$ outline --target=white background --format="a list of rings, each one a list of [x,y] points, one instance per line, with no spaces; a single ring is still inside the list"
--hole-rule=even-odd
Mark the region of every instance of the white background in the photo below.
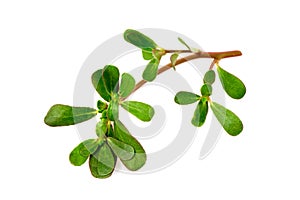
[[[215,1],[155,1],[12,1],[0,2],[0,50],[1,132],[0,199],[18,199],[22,198],[35,199],[115,199],[119,198],[130,199],[232,199],[299,199],[300,164],[299,103],[299,63],[299,9],[297,1],[288,0],[284,1]],[[95,179],[89,174],[88,166],[74,167],[68,162],[68,155],[71,149],[80,142],[75,129],[71,127],[51,128],[43,124],[44,116],[51,105],[57,103],[72,104],[74,84],[79,70],[86,57],[100,44],[111,37],[122,32],[128,28],[161,28],[173,30],[186,35],[198,42],[207,51],[218,51],[239,49],[243,52],[243,56],[222,61],[222,65],[241,78],[247,86],[247,93],[244,99],[240,101],[228,100],[228,106],[237,112],[245,124],[244,132],[239,137],[231,137],[224,133],[213,152],[205,160],[198,160],[199,153],[204,137],[199,134],[189,151],[176,163],[164,170],[146,175],[134,175],[115,173],[111,178],[104,180]]]

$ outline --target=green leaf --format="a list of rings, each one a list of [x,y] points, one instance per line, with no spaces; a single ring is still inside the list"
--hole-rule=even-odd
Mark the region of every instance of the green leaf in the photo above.
[[[199,95],[189,92],[183,91],[179,91],[181,92],[178,92],[175,96],[174,100],[177,104],[184,105],[195,103],[197,101],[199,101],[200,97]]]
[[[97,108],[98,108],[100,113],[102,113],[105,109],[106,111],[107,105],[106,103],[101,101],[102,100],[98,100],[97,103]]]
[[[115,139],[111,137],[109,137],[108,136],[107,141],[109,145],[113,151],[119,158],[123,160],[127,160],[131,159],[134,155],[134,151],[133,147],[120,141]]]
[[[206,72],[203,79],[204,83],[213,84],[215,81],[215,71],[214,70],[210,70]]]
[[[219,66],[218,65],[217,69],[220,80],[224,89],[229,96],[235,99],[240,99],[244,96],[246,92],[246,88],[243,82],[238,78],[232,74],[226,71]]]
[[[121,97],[125,98],[130,95],[133,90],[135,86],[135,80],[131,75],[127,73],[123,73],[122,75],[120,87],[119,93]]]
[[[69,156],[69,159],[72,164],[76,166],[80,166],[85,163],[89,156],[89,155],[93,153],[97,150],[98,146],[98,145],[95,139],[90,139],[81,143],[76,147],[73,149]]]
[[[212,93],[212,86],[209,84],[205,84],[201,87],[200,91],[201,89],[201,94],[204,96],[210,96]]]
[[[178,53],[175,53],[171,55],[170,58],[171,63],[174,70],[176,70],[175,67],[177,60],[177,59],[179,55]]]
[[[143,121],[150,121],[152,118],[154,114],[154,109],[149,105],[141,102],[133,101],[126,101],[121,104],[121,105],[123,108],[135,116],[139,119]]]
[[[90,155],[89,165],[91,173],[95,178],[108,178],[113,173],[116,162],[116,157],[113,153],[109,147],[105,142],[95,153]]]
[[[145,60],[151,60],[153,57],[153,53],[151,48],[144,48],[143,50],[142,48],[142,53],[144,61]]]
[[[119,83],[119,72],[118,68],[112,65],[107,65],[103,70],[103,75],[102,73],[103,81],[103,82],[106,88],[108,93],[111,94],[117,92],[119,88],[118,81]]]
[[[94,87],[98,93],[102,98],[108,102],[109,102],[111,98],[110,94],[107,90],[104,84],[102,76],[103,70],[104,69],[100,69],[96,71],[92,74],[91,80],[92,78],[92,83]]]
[[[208,111],[208,103],[206,99],[202,98],[199,102],[194,112],[194,115],[191,122],[192,122],[193,125],[197,127],[201,127],[205,122]]]
[[[147,65],[142,75],[143,79],[150,82],[151,81],[152,81],[156,78],[158,70],[159,62],[159,60],[155,58],[153,58]]]
[[[183,44],[188,50],[191,50],[191,47],[188,45],[187,44],[182,38],[178,37],[179,42]]]
[[[142,146],[129,132],[126,128],[120,121],[116,121],[114,125],[115,129],[114,130],[114,137],[119,140],[133,147],[134,149],[135,154],[134,155],[130,160],[122,160],[121,158],[122,163],[126,166],[126,168],[130,170],[135,171],[139,169],[145,164],[146,160],[146,155],[145,151]]]
[[[105,134],[107,133],[108,127],[109,123],[108,125],[108,120],[106,118],[102,118],[96,125],[96,133],[99,138],[104,138]]]
[[[139,48],[144,49],[149,48],[153,49],[157,47],[157,44],[151,39],[147,36],[143,34],[142,33],[135,30],[129,29],[127,29],[124,33],[124,39],[128,42],[134,45]]]
[[[96,90],[100,95],[103,99],[109,102],[111,100],[111,96],[113,92],[114,93],[118,91],[119,87],[118,83],[119,79],[119,72],[118,68],[112,65],[108,65],[103,68],[103,69],[98,70],[92,74],[92,81],[93,85]]]
[[[48,112],[44,119],[44,123],[50,126],[65,126],[77,124],[88,120],[97,115],[97,110],[87,107],[72,107],[67,105],[57,104],[51,107]]]
[[[211,104],[211,108],[213,112],[216,117],[227,133],[233,136],[235,136],[241,133],[243,129],[243,125],[240,119],[239,119],[237,115],[236,115],[231,111],[227,109],[221,105],[215,102],[214,102],[212,103]]]
[[[107,111],[109,120],[113,121],[117,119],[118,119],[119,115],[119,104],[117,99],[113,99],[108,106],[108,110]]]

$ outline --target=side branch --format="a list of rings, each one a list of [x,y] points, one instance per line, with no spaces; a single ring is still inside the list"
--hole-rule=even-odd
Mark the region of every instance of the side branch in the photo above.
[[[218,61],[224,58],[227,58],[240,56],[242,55],[241,51],[237,50],[233,51],[219,52],[201,52],[195,53],[191,55],[181,58],[176,61],[175,66],[186,62],[194,59],[203,58],[211,58],[215,60],[216,61]],[[170,69],[172,69],[172,63],[168,63],[168,64],[162,67],[158,70],[158,75]],[[148,81],[142,80],[138,82],[135,87],[131,94],[133,93],[144,85]],[[125,97],[124,99],[121,100],[125,100]],[[173,50],[168,50],[171,51]]]

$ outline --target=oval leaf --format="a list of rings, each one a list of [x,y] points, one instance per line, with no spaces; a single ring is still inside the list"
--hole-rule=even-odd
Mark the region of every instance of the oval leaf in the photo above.
[[[95,71],[92,75],[91,80],[92,78],[92,83],[94,87],[98,93],[102,98],[108,102],[109,102],[111,98],[110,94],[107,90],[104,84],[102,76],[103,70],[104,69],[102,69]]]
[[[201,89],[201,94],[204,96],[210,96],[212,93],[212,86],[209,84],[205,84],[201,87],[200,91]]]
[[[175,95],[175,96],[174,100],[177,104],[184,105],[195,103],[197,101],[199,101],[200,97],[199,95],[189,92],[183,91],[179,92]]]
[[[152,49],[150,48],[144,48],[143,50],[142,48],[142,53],[144,61],[145,60],[151,60],[153,57]]]
[[[97,149],[98,145],[95,139],[90,139],[81,143],[76,147],[73,149],[69,156],[69,159],[72,164],[76,166],[80,166],[85,163],[88,158],[90,154],[94,153]]]
[[[147,36],[143,34],[142,33],[135,30],[129,29],[127,29],[124,33],[124,39],[128,42],[134,45],[139,48],[144,49],[149,48],[153,49],[157,47],[157,44],[151,39]]]
[[[211,104],[211,108],[213,112],[216,117],[227,133],[233,136],[235,136],[241,133],[243,129],[243,125],[241,120],[239,119],[237,115],[236,115],[231,111],[227,109],[221,105],[215,102],[214,102],[212,103]]]
[[[57,104],[51,107],[48,112],[44,119],[45,124],[49,125],[50,126],[64,126],[73,125],[88,120],[97,115],[97,110],[87,107],[72,107],[67,105]]]
[[[204,83],[213,84],[215,81],[215,71],[214,70],[210,70],[206,72],[203,79]]]
[[[178,53],[175,53],[171,55],[170,58],[171,63],[174,70],[176,70],[175,66],[177,61],[177,59],[179,55]]]
[[[130,95],[133,90],[135,86],[135,80],[131,75],[127,73],[123,73],[122,75],[120,87],[119,93],[121,97],[125,98]]]
[[[96,152],[96,153],[90,155],[89,165],[91,173],[95,178],[108,178],[113,173],[116,162],[116,157],[113,153],[109,147],[105,142]]]
[[[218,65],[217,69],[220,80],[224,89],[229,96],[235,99],[240,99],[244,96],[246,92],[246,88],[243,82],[238,78],[232,74],[226,71],[219,66]]]
[[[111,137],[109,137],[108,136],[107,141],[109,145],[113,151],[119,158],[123,160],[127,160],[131,159],[134,155],[134,151],[133,147],[120,141],[115,139]]]
[[[135,116],[139,119],[143,121],[150,121],[152,118],[154,114],[154,109],[149,105],[141,102],[133,101],[126,101],[121,104],[121,105],[123,108]]]
[[[145,164],[146,160],[146,155],[145,151],[142,146],[129,132],[126,128],[120,121],[116,121],[114,125],[114,137],[119,140],[133,147],[134,149],[135,154],[134,155],[130,160],[122,160],[121,158],[122,163],[126,166],[126,168],[130,170],[135,171],[139,169]]]
[[[112,65],[107,65],[102,69],[98,70],[92,74],[92,81],[93,85],[96,90],[104,100],[109,101],[111,100],[111,96],[113,92],[114,93],[118,91],[119,87],[118,83],[119,79],[119,72],[118,68]]]
[[[156,78],[158,72],[159,60],[155,58],[151,60],[147,65],[144,71],[143,72],[142,76],[144,80],[151,82],[152,81]]]
[[[205,122],[208,111],[208,102],[204,99],[202,98],[199,102],[194,112],[194,115],[191,122],[192,122],[193,125],[197,127],[201,127]]]
[[[105,85],[107,92],[110,94],[117,92],[119,88],[118,81],[119,83],[119,72],[118,68],[112,65],[107,65],[103,70],[102,76],[104,85]]]

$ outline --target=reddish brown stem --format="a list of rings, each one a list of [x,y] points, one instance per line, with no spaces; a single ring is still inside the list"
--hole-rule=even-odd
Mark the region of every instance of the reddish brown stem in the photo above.
[[[191,55],[181,58],[176,61],[175,66],[186,62],[194,59],[203,58],[210,58],[214,59],[214,63],[215,65],[215,61],[219,61],[224,58],[228,58],[233,57],[240,56],[242,55],[241,51],[237,50],[233,51],[219,52],[201,52],[195,53]],[[164,66],[159,69],[157,75],[158,75],[170,69],[172,69],[172,63],[168,63],[168,64]],[[136,91],[144,85],[148,81],[142,80],[136,84],[134,89],[131,93],[130,95]],[[125,100],[127,98],[125,98],[121,100]]]

